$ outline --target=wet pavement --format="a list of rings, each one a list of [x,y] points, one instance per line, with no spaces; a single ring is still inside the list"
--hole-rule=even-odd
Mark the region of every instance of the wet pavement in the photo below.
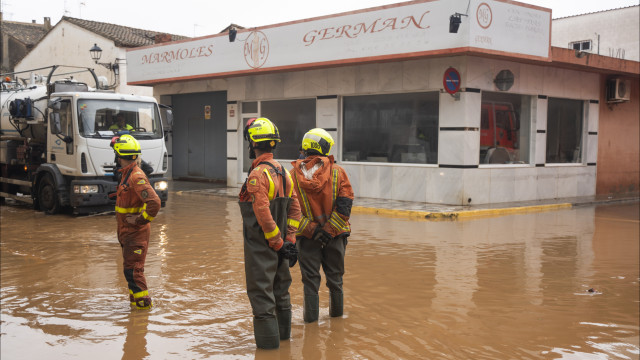
[[[0,207],[0,257],[1,304],[0,359],[10,359],[322,359],[640,359],[640,260],[640,214],[638,201],[602,204],[584,201],[579,206],[493,217],[470,217],[463,221],[426,221],[419,217],[382,216],[367,212],[368,200],[358,200],[351,221],[353,230],[347,249],[345,283],[345,317],[329,318],[327,288],[320,290],[320,322],[306,325],[302,320],[302,288],[298,265],[292,268],[293,284],[291,289],[293,309],[292,338],[275,351],[256,350],[253,340],[250,305],[245,291],[241,220],[235,197],[237,191],[205,184],[173,182],[169,201],[152,224],[151,241],[145,272],[156,307],[149,311],[130,310],[113,215],[75,217],[68,215],[47,216],[21,205]],[[396,211],[426,211],[405,206],[387,208]]]

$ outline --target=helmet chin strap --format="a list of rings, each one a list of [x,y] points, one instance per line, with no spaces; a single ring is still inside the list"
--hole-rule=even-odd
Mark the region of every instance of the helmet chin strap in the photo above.
[[[249,141],[249,158],[251,159],[255,159],[256,157],[256,155],[254,147],[252,141]]]

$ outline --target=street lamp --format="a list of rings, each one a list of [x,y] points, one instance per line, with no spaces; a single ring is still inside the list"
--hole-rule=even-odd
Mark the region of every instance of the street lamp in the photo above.
[[[103,66],[113,72],[115,76],[114,84],[108,87],[111,89],[117,87],[117,81],[119,74],[119,61],[123,61],[124,59],[116,58],[114,63],[103,63],[99,62],[102,54],[102,49],[94,42],[94,46],[89,50],[91,58],[97,64]]]

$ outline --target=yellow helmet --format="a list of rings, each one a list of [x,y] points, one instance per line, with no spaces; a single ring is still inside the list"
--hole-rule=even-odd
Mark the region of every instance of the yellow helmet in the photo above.
[[[309,131],[304,135],[302,143],[302,150],[310,154],[317,153],[321,155],[327,156],[331,150],[331,149],[334,144],[334,140],[328,132],[321,128],[314,128]]]
[[[111,147],[115,150],[116,156],[127,159],[136,159],[141,153],[141,147],[138,141],[131,135],[126,134],[118,137],[114,137],[111,141]]]
[[[247,141],[252,141],[257,143],[267,141],[272,141],[281,142],[280,137],[278,129],[269,119],[265,118],[253,118],[249,119],[244,129],[244,136]]]

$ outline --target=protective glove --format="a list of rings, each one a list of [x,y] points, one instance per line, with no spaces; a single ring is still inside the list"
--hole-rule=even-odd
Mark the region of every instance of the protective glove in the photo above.
[[[286,259],[288,259],[289,263],[289,267],[293,267],[297,262],[298,251],[294,243],[288,241],[284,241],[282,247],[278,251],[279,255]]]
[[[125,218],[125,222],[126,222],[131,225],[136,225],[137,223],[137,221],[138,215],[127,215]]]
[[[331,235],[319,226],[318,226],[315,231],[313,235],[312,239],[321,243],[322,247],[325,247],[332,238]]]

